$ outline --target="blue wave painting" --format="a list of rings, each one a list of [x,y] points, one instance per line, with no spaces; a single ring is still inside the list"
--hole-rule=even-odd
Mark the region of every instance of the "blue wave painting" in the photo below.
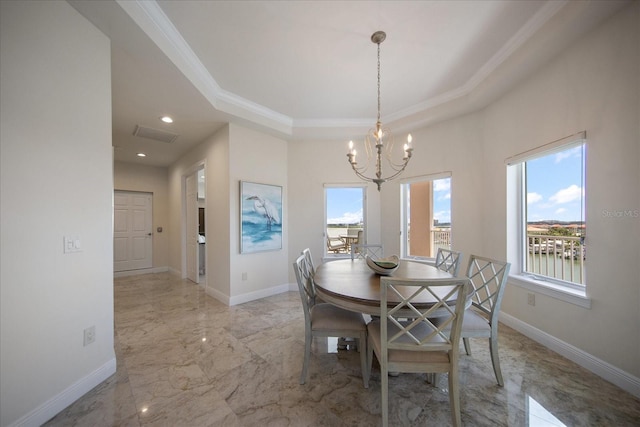
[[[241,252],[246,253],[262,251],[278,250],[282,248],[282,187],[270,185],[245,182],[241,182]]]

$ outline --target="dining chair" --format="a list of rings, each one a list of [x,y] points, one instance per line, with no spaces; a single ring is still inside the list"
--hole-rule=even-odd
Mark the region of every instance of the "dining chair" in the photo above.
[[[383,244],[355,244],[351,246],[351,260],[360,259],[365,259],[366,256],[373,257],[374,259],[378,259],[383,257]]]
[[[504,386],[503,378],[500,367],[498,348],[498,319],[501,305],[510,269],[510,263],[483,257],[471,255],[466,273],[474,290],[472,296],[472,305],[467,311],[464,317],[461,335],[463,339],[466,354],[471,356],[471,348],[469,338],[489,338],[490,353],[495,376],[499,386]]]
[[[374,353],[379,362],[381,371],[381,405],[383,426],[389,426],[389,372],[428,373],[449,373],[449,396],[453,425],[461,425],[458,382],[458,366],[460,333],[465,307],[467,278],[457,278],[432,280],[396,278],[389,276],[380,279],[380,318],[368,323],[367,381],[369,380]],[[427,306],[416,303],[416,299],[424,295],[430,296],[434,300],[434,304]],[[430,319],[437,316],[439,322],[435,323]]]
[[[435,267],[441,270],[448,272],[454,276],[458,275],[460,267],[460,263],[462,256],[462,252],[442,248],[438,248],[436,256]]]
[[[343,309],[328,303],[321,303],[316,301],[315,287],[308,263],[305,260],[305,254],[301,254],[293,264],[303,307],[305,322],[305,349],[303,367],[300,379],[300,384],[305,384],[307,377],[311,351],[312,337],[349,337],[357,340],[364,386],[368,389],[368,382],[366,364],[367,327],[362,314]]]
[[[310,251],[310,248],[306,248],[300,253],[305,256],[304,257],[305,262],[310,272],[312,279],[314,275],[315,277],[315,264],[314,264],[312,255]]]

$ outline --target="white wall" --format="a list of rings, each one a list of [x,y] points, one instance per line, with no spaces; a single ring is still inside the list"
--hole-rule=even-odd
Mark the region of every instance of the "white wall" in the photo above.
[[[452,198],[451,202],[452,218],[452,244],[453,248],[464,252],[464,263],[470,253],[478,251],[482,246],[480,218],[481,220],[484,197],[483,192],[488,190],[482,186],[481,169],[483,154],[482,149],[481,120],[479,114],[472,114],[440,123],[430,127],[412,131],[414,150],[412,160],[400,180],[383,184],[381,208],[382,214],[382,239],[387,254],[400,254],[400,245],[401,241],[400,182],[405,179],[444,172],[451,172]]]
[[[206,194],[205,198],[206,260],[207,283],[203,285],[211,295],[227,303],[230,295],[229,285],[230,281],[230,236],[229,219],[230,215],[229,174],[229,126],[225,126],[169,167],[169,220],[170,268],[182,277],[186,277],[184,229],[184,181],[187,175],[194,172],[201,166],[205,165],[205,180]]]
[[[217,132],[169,167],[170,232],[170,268],[184,277],[184,252],[183,195],[184,177],[201,165],[205,166],[205,183],[206,191],[205,204],[207,239],[206,261],[207,283],[203,285],[209,294],[227,304],[233,305],[281,292],[288,289],[288,232],[287,220],[289,216],[287,209],[287,143],[280,139],[232,124]],[[281,250],[240,255],[240,208],[239,193],[241,180],[283,186],[284,215],[283,246]],[[246,272],[246,280],[242,279]]]
[[[152,268],[157,269],[164,269],[169,267],[169,243],[168,230],[169,222],[168,181],[168,172],[167,168],[120,162],[114,162],[114,190],[121,190],[153,193],[153,216],[152,220],[153,240],[153,250]],[[162,232],[157,231],[158,226],[163,228]]]
[[[526,293],[531,292],[510,284],[506,291],[502,307],[505,314],[560,342],[573,352],[593,356],[593,364],[603,364],[605,372],[625,377],[628,388],[637,391],[640,374],[640,282],[637,267],[640,263],[640,217],[611,218],[602,212],[640,211],[640,24],[640,2],[635,2],[589,33],[484,110],[414,131],[414,158],[402,178],[447,171],[452,171],[453,197],[452,201],[453,247],[465,253],[464,267],[471,253],[507,260],[507,188],[505,158],[583,130],[587,130],[587,212],[589,256],[587,263],[587,292],[593,307],[588,309],[539,294],[534,307],[528,305]],[[304,247],[310,247],[316,258],[322,253],[323,212],[322,183],[358,181],[345,163],[346,143],[308,141],[289,143],[290,263]],[[369,212],[380,211],[379,231],[386,253],[399,253],[400,209],[399,182],[384,183],[380,199],[369,203]]]
[[[288,226],[289,213],[288,192],[287,143],[280,139],[236,125],[230,125],[230,155],[229,182],[230,220],[229,224],[230,240],[230,290],[231,304],[236,304],[283,291],[288,289],[288,237],[290,233]],[[240,254],[240,181],[244,181],[281,186],[283,195],[283,242],[281,250],[244,254]],[[246,281],[242,278],[246,272]]]
[[[1,332],[0,355],[0,425],[39,425],[115,372],[113,329],[112,163],[111,125],[110,48],[108,39],[65,2],[4,2],[0,3],[0,96],[1,268],[0,292]],[[63,235],[81,238],[82,252],[63,255]],[[96,342],[83,347],[83,329],[93,325],[96,331]]]
[[[290,256],[288,261],[290,282],[295,283],[296,279],[291,265],[304,249],[309,247],[317,265],[321,262],[325,247],[324,184],[353,184],[359,186],[363,184],[354,174],[347,160],[347,141],[298,141],[289,143],[288,158],[289,180],[288,178],[289,208],[288,223],[290,228],[289,239]],[[370,243],[381,243],[380,226],[380,195],[375,185],[371,184],[366,187],[367,237]],[[387,184],[383,184],[383,194],[386,190]]]
[[[637,377],[640,376],[640,284],[637,268],[640,263],[640,217],[611,218],[602,212],[640,210],[639,170],[640,146],[639,118],[640,114],[640,3],[635,2],[567,50],[528,80],[489,107],[484,114],[484,186],[497,189],[483,209],[485,251],[491,256],[506,257],[506,204],[504,194],[507,185],[504,160],[510,156],[583,130],[587,132],[586,211],[588,256],[586,267],[587,294],[592,300],[592,309],[587,309],[537,294],[535,307],[527,305],[527,290],[513,286],[507,289],[502,308],[508,314]]]

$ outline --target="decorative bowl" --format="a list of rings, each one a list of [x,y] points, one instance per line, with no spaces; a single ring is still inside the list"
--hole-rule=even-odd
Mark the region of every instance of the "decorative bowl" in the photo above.
[[[399,265],[399,260],[398,256],[394,255],[389,257],[377,259],[371,258],[373,257],[366,256],[366,262],[369,268],[379,275],[389,275],[396,271]]]

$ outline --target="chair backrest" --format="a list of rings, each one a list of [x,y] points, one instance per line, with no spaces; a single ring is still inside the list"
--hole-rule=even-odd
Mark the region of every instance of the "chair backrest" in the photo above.
[[[378,259],[383,257],[383,244],[351,244],[351,260],[362,258],[363,259],[367,256]]]
[[[315,275],[315,267],[311,253],[309,248],[305,248],[301,253],[304,257],[307,267],[309,269],[312,279]]]
[[[305,260],[305,255],[301,254],[293,264],[293,266],[297,281],[302,302],[306,322],[310,324],[310,310],[315,304],[316,294],[312,276]]]
[[[393,349],[417,351],[447,351],[454,356],[458,351],[462,322],[467,294],[466,287],[470,281],[466,278],[460,278],[429,280],[419,279],[403,279],[386,276],[381,278],[381,342],[383,350],[383,357],[387,358],[386,349]],[[416,302],[417,297],[428,296],[435,302],[431,305],[422,305]],[[438,318],[434,323],[433,318]]]
[[[510,263],[491,259],[474,255],[471,255],[467,271],[467,275],[473,287],[474,291],[472,298],[472,305],[487,314],[490,318],[490,323],[493,324],[497,319],[504,291],[510,268]]]
[[[441,270],[448,272],[454,276],[458,275],[460,267],[460,261],[462,256],[462,252],[447,249],[439,248],[436,256],[435,267]]]

